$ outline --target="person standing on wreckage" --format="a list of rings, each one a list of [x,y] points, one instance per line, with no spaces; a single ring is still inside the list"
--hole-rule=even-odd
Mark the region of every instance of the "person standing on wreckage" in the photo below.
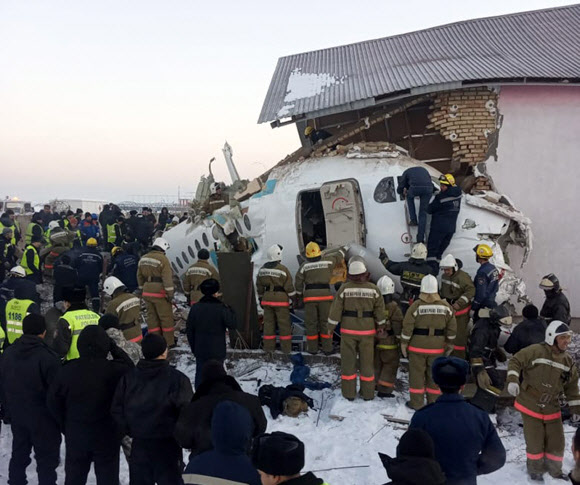
[[[369,275],[365,263],[359,260],[349,262],[347,280],[338,291],[330,309],[328,321],[331,336],[337,324],[341,321],[341,387],[342,395],[348,400],[353,401],[356,396],[356,389],[357,367],[360,378],[360,394],[364,400],[373,400],[375,395],[374,355],[376,328],[381,329],[386,324],[384,301],[378,287],[369,281]]]

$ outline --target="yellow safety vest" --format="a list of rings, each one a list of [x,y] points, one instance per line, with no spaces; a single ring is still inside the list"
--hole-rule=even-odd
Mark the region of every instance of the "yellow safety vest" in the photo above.
[[[108,224],[107,227],[107,242],[110,243],[115,244],[116,240],[116,229],[117,223],[113,223],[115,224]]]
[[[11,240],[11,244],[15,246],[16,244],[16,235],[15,237],[16,229],[16,224],[15,224],[12,226],[6,226],[1,223],[0,224],[0,233],[2,232],[4,228],[8,228],[12,230],[13,234],[13,236]]]
[[[34,267],[39,270],[40,268],[40,260],[38,252],[34,246],[28,245],[25,250],[23,256],[21,260],[21,266],[25,269],[26,275],[30,275],[34,273],[34,271],[28,267],[27,256],[28,251],[30,250],[34,251]]]
[[[8,342],[11,344],[17,339],[22,336],[22,320],[29,314],[28,310],[31,305],[34,304],[34,301],[28,300],[12,299],[7,303],[5,313],[6,313],[7,333]]]
[[[32,222],[28,224],[25,237],[25,244],[30,246],[33,234],[34,226],[37,226],[41,228],[41,235],[45,233],[44,232],[39,224]]]
[[[0,325],[0,355],[3,351],[5,340],[6,335],[2,327]]]
[[[79,335],[84,328],[90,325],[97,325],[99,320],[99,315],[89,310],[83,309],[80,310],[68,311],[61,317],[68,322],[72,338],[70,347],[67,353],[66,358],[67,361],[79,358],[79,354],[77,344]]]

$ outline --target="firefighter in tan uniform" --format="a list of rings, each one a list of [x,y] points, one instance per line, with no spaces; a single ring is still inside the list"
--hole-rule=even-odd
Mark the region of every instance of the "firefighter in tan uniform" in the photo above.
[[[274,352],[276,341],[276,328],[278,328],[281,350],[288,355],[291,351],[291,325],[289,308],[291,299],[296,293],[293,286],[292,277],[287,267],[281,264],[283,247],[277,244],[269,248],[267,253],[269,261],[262,266],[258,273],[256,284],[257,291],[261,306],[264,312],[263,321],[263,349],[268,352]]]
[[[410,400],[406,406],[416,410],[421,409],[424,405],[424,398],[426,393],[428,403],[434,403],[441,392],[432,378],[431,369],[433,361],[438,357],[444,355],[449,355],[453,349],[453,343],[456,337],[456,322],[453,309],[446,301],[442,300],[438,293],[438,286],[436,278],[430,274],[422,278],[419,298],[408,309],[403,321],[403,327],[401,335],[401,354],[409,359],[409,382]]]
[[[49,231],[46,231],[49,235],[48,239],[50,246],[41,251],[41,258],[44,258],[44,275],[52,278],[54,271],[54,263],[61,255],[70,249],[69,241],[70,243],[69,232],[66,230],[59,227],[57,221],[52,221],[49,225]]]
[[[143,338],[140,323],[140,312],[141,304],[139,298],[129,292],[123,283],[117,277],[111,276],[104,281],[103,288],[104,292],[112,298],[108,305],[105,312],[107,314],[111,314],[117,317],[119,321],[119,328],[123,333],[125,339],[133,342],[140,343]]]
[[[471,303],[475,295],[475,287],[473,281],[467,273],[460,269],[456,260],[451,254],[444,256],[440,263],[440,267],[443,272],[441,283],[441,287],[440,296],[448,302],[454,308],[457,327],[457,335],[454,344],[453,356],[465,359],[468,333],[467,330],[470,318]]]
[[[169,248],[169,244],[164,238],[157,238],[154,242],[151,250],[140,259],[138,266],[137,277],[139,288],[142,292],[142,297],[146,303],[148,332],[162,334],[169,348],[175,346],[172,300],[174,292],[171,267],[165,253]]]
[[[188,268],[184,276],[183,285],[184,292],[190,305],[192,305],[200,300],[203,295],[200,289],[201,284],[208,279],[214,279],[219,282],[219,274],[215,267],[209,262],[210,254],[207,249],[201,249],[197,254],[198,261]]]
[[[562,464],[565,446],[565,441],[559,399],[560,393],[564,394],[573,414],[571,420],[574,424],[580,422],[580,394],[578,386],[579,373],[573,357],[565,351],[571,340],[572,333],[565,323],[558,321],[552,321],[546,330],[545,342],[531,345],[517,352],[509,362],[507,376],[508,392],[516,398],[514,406],[522,415],[527,456],[527,470],[532,480],[543,482],[543,474],[546,470],[552,477],[566,479],[562,471]]]
[[[385,306],[385,319],[387,324],[377,332],[378,339],[375,348],[375,369],[377,396],[381,398],[392,398],[400,360],[399,345],[403,319],[403,314],[397,302],[392,299],[395,291],[395,285],[391,278],[385,275],[378,280],[377,285],[382,295]]]
[[[305,324],[307,340],[307,352],[315,354],[319,349],[319,337],[321,342],[323,352],[328,355],[332,353],[332,335],[328,330],[328,315],[333,299],[330,288],[330,283],[333,273],[333,268],[342,262],[346,254],[344,249],[340,248],[337,252],[323,256],[318,244],[314,242],[309,242],[305,249],[307,261],[301,265],[295,276],[295,285],[297,294],[303,298],[305,313]]]
[[[360,375],[360,393],[365,400],[373,400],[375,395],[374,352],[376,326],[380,329],[385,325],[385,311],[384,302],[378,287],[369,281],[369,275],[365,263],[359,260],[353,260],[349,264],[347,281],[341,286],[331,307],[328,320],[330,334],[332,334],[336,325],[341,322],[341,389],[343,397],[352,401],[356,396],[356,389],[357,367]]]
[[[205,215],[210,216],[216,211],[229,204],[229,197],[222,193],[222,188],[220,182],[213,182],[210,187],[210,195],[203,205],[201,210]]]

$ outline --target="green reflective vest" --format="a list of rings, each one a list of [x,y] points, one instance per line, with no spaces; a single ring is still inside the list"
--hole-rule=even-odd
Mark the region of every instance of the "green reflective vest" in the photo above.
[[[107,242],[110,243],[115,244],[117,238],[116,235],[116,229],[117,223],[113,223],[115,224],[107,224]]]
[[[21,266],[25,269],[26,275],[30,275],[35,272],[28,266],[27,254],[30,250],[34,252],[34,267],[38,270],[40,270],[40,258],[38,252],[34,246],[28,245],[25,250],[23,256],[21,260]]]
[[[42,228],[39,224],[32,222],[28,224],[25,236],[25,244],[30,246],[32,238],[35,225],[41,228],[40,234],[42,235],[44,232]]]
[[[87,309],[80,309],[82,310],[67,311],[61,318],[67,321],[70,329],[72,338],[70,346],[66,356],[67,361],[79,358],[79,354],[77,344],[79,335],[84,328],[90,325],[97,325],[99,320],[99,315]]]
[[[14,298],[7,303],[5,312],[6,314],[7,334],[8,342],[11,344],[22,335],[22,322],[28,313],[29,307],[35,303],[31,300],[22,300]]]
[[[6,335],[2,327],[0,325],[0,355],[3,351],[5,342]]]
[[[0,232],[1,234],[4,228],[8,228],[12,230],[13,234],[11,241],[11,244],[15,246],[16,244],[16,237],[15,235],[16,231],[16,227],[15,225],[11,226],[6,226],[0,222]]]

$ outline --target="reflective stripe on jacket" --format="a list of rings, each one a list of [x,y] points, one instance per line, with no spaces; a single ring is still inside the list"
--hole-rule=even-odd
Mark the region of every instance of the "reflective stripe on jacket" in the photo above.
[[[82,309],[80,310],[70,311],[65,313],[61,318],[65,320],[68,323],[72,338],[70,347],[66,355],[66,361],[79,358],[79,354],[77,346],[79,335],[84,328],[90,325],[97,325],[99,320],[99,315],[89,310]]]
[[[29,313],[29,307],[35,303],[34,301],[25,299],[27,300],[11,299],[6,305],[5,313],[6,317],[7,340],[11,344],[23,334],[22,327],[22,321]]]

